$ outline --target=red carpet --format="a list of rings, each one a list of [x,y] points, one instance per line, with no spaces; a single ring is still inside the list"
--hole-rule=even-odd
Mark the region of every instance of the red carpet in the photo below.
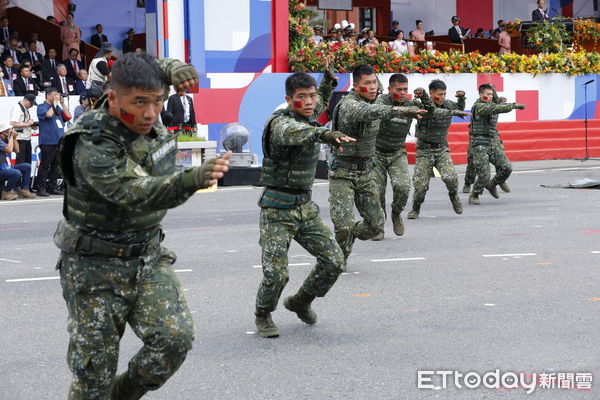
[[[556,121],[502,122],[498,124],[501,140],[503,141],[508,159],[512,161],[526,161],[537,160],[583,158],[585,154],[585,133],[583,120],[558,120]],[[450,126],[449,141],[453,161],[456,165],[466,163],[467,150],[469,137],[467,123],[457,123]],[[589,153],[591,157],[600,157],[600,120],[596,119],[588,121],[588,139]],[[415,163],[415,143],[407,143],[407,149],[409,156],[409,163]]]

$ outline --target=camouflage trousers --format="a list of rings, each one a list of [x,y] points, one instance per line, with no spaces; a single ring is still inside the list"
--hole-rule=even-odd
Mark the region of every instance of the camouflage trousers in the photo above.
[[[68,307],[70,340],[67,358],[68,364],[73,375],[68,400],[100,400],[109,399],[112,384],[117,368],[120,341],[127,323],[144,344],[138,353],[130,360],[127,373],[130,379],[142,391],[157,390],[177,371],[185,359],[194,339],[194,325],[180,283],[172,268],[176,258],[174,254],[165,248],[156,248],[153,255],[134,259],[101,258],[73,255],[62,252],[59,264],[63,296]]]
[[[465,185],[471,185],[475,183],[477,176],[473,160],[473,146],[470,144],[468,148],[467,159],[467,166],[465,176]],[[491,145],[494,149],[494,152],[500,154],[505,154],[504,146],[501,140],[497,137],[492,139]],[[496,173],[498,175],[498,169],[495,165]]]
[[[334,284],[342,271],[343,255],[331,231],[319,216],[319,206],[315,203],[310,201],[292,209],[272,208],[262,208],[260,219],[260,244],[262,248],[262,260],[263,278],[259,288],[256,300],[256,313],[269,313],[275,310],[282,292],[289,279],[288,266],[288,252],[292,239],[298,243],[312,255],[317,258],[317,263],[303,283],[300,290],[317,297],[323,297]]]
[[[368,240],[382,232],[384,228],[385,217],[380,202],[378,187],[376,180],[376,175],[374,165],[364,170],[354,170],[341,167],[331,168],[329,172],[329,198],[331,219],[334,225],[335,237],[343,252],[346,261],[351,252],[355,239]],[[355,222],[354,209],[355,205],[363,220]]]
[[[497,185],[503,183],[508,179],[512,172],[512,166],[505,154],[503,145],[499,138],[493,138],[489,146],[485,146],[481,145],[473,147],[473,173],[477,178],[473,187],[473,192],[479,194],[483,192],[485,184],[490,180],[491,172],[490,163],[494,165],[496,173],[493,180]]]
[[[407,153],[405,149],[401,149],[396,151],[388,153],[376,151],[376,174],[381,205],[384,213],[384,217],[387,217],[385,200],[387,185],[387,176],[389,175],[392,188],[393,196],[391,207],[393,213],[401,213],[406,205],[409,195],[411,185],[408,167]]]
[[[419,211],[422,203],[424,202],[426,194],[429,188],[430,177],[434,167],[439,171],[442,180],[446,186],[449,193],[456,193],[458,189],[458,176],[452,162],[449,149],[446,147],[435,149],[421,149],[417,148],[416,153],[416,163],[413,176],[414,193],[413,196],[413,210]]]

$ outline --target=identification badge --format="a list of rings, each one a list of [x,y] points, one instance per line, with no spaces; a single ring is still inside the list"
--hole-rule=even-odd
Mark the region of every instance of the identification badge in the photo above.
[[[63,127],[63,125],[61,121],[59,121],[61,120],[57,118],[56,120],[56,124],[59,129],[62,129]]]
[[[74,89],[73,88],[73,85],[68,85],[68,89],[71,93]]]
[[[37,79],[35,78],[37,77],[35,73],[32,73],[31,76],[33,79]]]
[[[28,90],[34,91],[32,90],[34,90],[33,85],[34,84],[28,84]]]
[[[12,75],[12,80],[14,80],[18,77],[17,76],[14,72]]]

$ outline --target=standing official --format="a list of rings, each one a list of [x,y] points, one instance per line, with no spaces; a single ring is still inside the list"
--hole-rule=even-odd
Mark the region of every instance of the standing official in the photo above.
[[[73,376],[68,399],[73,400],[137,400],[149,391],[158,389],[178,370],[192,346],[194,330],[191,314],[185,301],[180,283],[172,267],[176,259],[175,254],[160,245],[164,236],[160,224],[167,210],[183,203],[199,189],[210,186],[227,171],[229,154],[218,160],[208,160],[202,166],[175,171],[176,138],[168,134],[163,125],[157,122],[168,84],[188,88],[196,84],[198,75],[194,68],[179,61],[168,59],[160,61],[146,55],[126,54],[115,63],[110,89],[93,110],[83,115],[69,131],[62,142],[60,151],[61,167],[66,183],[63,211],[64,219],[59,223],[54,239],[61,252],[58,263],[64,298],[68,307],[70,340],[67,358]],[[129,363],[126,372],[116,377],[120,340],[128,323],[144,345]]]
[[[381,206],[375,168],[375,146],[377,134],[382,120],[390,120],[396,117],[416,117],[427,112],[416,107],[406,107],[378,104],[374,104],[378,93],[378,79],[372,67],[368,65],[360,65],[353,72],[353,90],[339,102],[334,110],[333,121],[333,129],[356,139],[356,142],[342,143],[341,148],[334,150],[329,172],[329,199],[336,238],[344,254],[345,264],[352,250],[355,239],[368,240],[383,232],[384,214]],[[363,219],[357,223],[354,219],[354,209],[355,205]]]
[[[314,78],[303,72],[297,72],[286,79],[286,100],[289,108],[276,111],[267,121],[263,134],[263,148],[264,156],[261,181],[266,186],[258,203],[261,208],[260,227],[260,244],[262,248],[262,266],[264,275],[256,299],[256,325],[261,336],[269,338],[279,336],[279,332],[271,317],[271,313],[276,309],[279,298],[289,278],[287,253],[292,240],[296,241],[317,259],[317,263],[296,294],[285,299],[284,306],[296,314],[304,322],[311,325],[317,322],[317,316],[311,308],[312,301],[317,297],[323,297],[333,285],[342,271],[343,255],[332,233],[319,216],[319,208],[311,199],[311,190],[314,179],[321,143],[326,143],[339,147],[341,142],[355,141],[339,132],[331,132],[315,120],[327,106],[335,83],[334,76],[327,71],[318,89]]]
[[[500,103],[493,85],[485,84],[479,87],[479,93],[480,97],[472,107],[472,120],[469,133],[470,137],[470,144],[472,148],[473,171],[477,177],[469,198],[469,204],[480,205],[479,197],[485,187],[495,199],[499,197],[496,186],[505,183],[512,171],[512,167],[503,151],[503,147],[498,137],[497,125],[498,121],[498,114],[510,112],[515,109],[525,109],[525,104],[515,103]],[[490,162],[496,167],[496,174],[491,180]]]
[[[452,162],[447,141],[448,130],[452,122],[452,116],[463,116],[468,114],[463,112],[465,105],[465,91],[456,91],[457,103],[446,99],[447,88],[444,82],[440,80],[433,80],[429,86],[429,97],[424,89],[417,89],[416,97],[422,97],[424,103],[432,100],[437,112],[444,112],[443,116],[436,114],[432,117],[418,121],[416,131],[417,142],[416,151],[416,163],[413,176],[414,189],[412,210],[408,214],[408,219],[415,219],[419,217],[420,209],[429,188],[430,177],[434,167],[440,172],[442,180],[446,186],[455,213],[462,214],[463,208],[457,193],[458,189],[458,176]]]
[[[29,110],[35,105],[37,107],[36,97],[33,93],[29,93],[24,96],[24,98],[13,107],[10,114],[10,122],[17,133],[17,139],[19,147],[19,151],[16,157],[16,164],[20,164],[24,163],[31,164],[32,160],[32,150],[31,141],[32,127],[36,124],[31,117]]]

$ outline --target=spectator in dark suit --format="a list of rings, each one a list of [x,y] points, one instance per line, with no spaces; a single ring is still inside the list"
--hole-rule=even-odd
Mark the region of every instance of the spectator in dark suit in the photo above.
[[[3,58],[6,58],[8,56],[12,57],[14,64],[20,64],[22,60],[22,54],[18,49],[18,40],[16,39],[11,39],[10,42],[9,48],[5,50],[3,54]]]
[[[13,83],[13,89],[16,96],[23,96],[28,93],[32,93],[37,96],[39,88],[35,82],[31,77],[31,69],[25,65],[21,65],[19,69],[20,75]]]
[[[43,58],[43,56],[38,52],[36,50],[37,47],[36,42],[30,42],[28,51],[24,54],[22,60],[28,60],[31,62],[33,70],[37,71],[41,70],[41,66]]]
[[[78,80],[75,80],[75,88],[76,94],[81,95],[87,94],[86,93],[86,82],[88,78],[88,74],[87,70],[83,69],[81,69],[77,75]]]
[[[39,74],[38,74],[33,70],[32,65],[30,61],[26,59],[24,59],[21,64],[21,66],[25,66],[29,68],[31,72],[31,76],[30,77],[34,84],[39,88],[41,88],[41,83]]]
[[[74,80],[77,78],[77,74],[79,70],[84,69],[84,63],[78,60],[79,52],[77,49],[70,49],[69,54],[69,58],[64,60],[63,63],[67,69],[67,76]]]
[[[96,28],[96,34],[94,34],[91,38],[91,44],[99,48],[101,47],[103,42],[108,42],[108,40],[107,36],[102,33],[103,31],[103,27],[101,24],[97,24],[95,28]]]
[[[76,95],[75,85],[75,81],[67,76],[67,71],[65,65],[59,64],[57,67],[57,74],[52,78],[51,82],[51,86],[57,89],[61,95]]]
[[[396,38],[398,34],[400,31],[400,26],[399,21],[395,20],[392,23],[392,28],[388,34],[389,37]]]
[[[56,59],[57,53],[56,49],[50,48],[48,51],[48,59],[44,59],[42,62],[41,72],[42,76],[42,81],[49,82],[56,73],[56,67],[60,62]]]
[[[196,122],[193,101],[191,97],[187,95],[183,89],[179,89],[176,94],[169,97],[167,108],[167,111],[171,113],[173,117],[168,127],[181,127],[196,128]]]
[[[448,34],[452,42],[458,44],[462,44],[464,40],[468,40],[468,31],[465,29],[459,26],[461,20],[456,16],[452,16],[452,22],[453,26],[449,29]]]
[[[14,86],[14,85],[13,81],[17,78],[18,74],[18,68],[14,66],[14,63],[12,57],[8,56],[9,57],[5,57],[3,63],[2,67],[2,71],[4,75],[4,79],[5,79],[10,82],[11,87],[11,91]]]
[[[30,42],[35,42],[36,44],[36,51],[42,55],[42,57],[46,57],[46,51],[44,43],[40,40],[39,33],[40,32],[34,31],[33,31],[30,36]]]
[[[5,48],[8,47],[9,42],[11,37],[12,31],[8,26],[9,26],[9,21],[8,17],[4,16],[0,19],[0,44],[2,44]]]
[[[538,8],[533,11],[532,14],[532,21],[544,21],[549,19],[547,11],[544,9],[545,5],[545,4],[544,0],[538,0],[537,3]]]

